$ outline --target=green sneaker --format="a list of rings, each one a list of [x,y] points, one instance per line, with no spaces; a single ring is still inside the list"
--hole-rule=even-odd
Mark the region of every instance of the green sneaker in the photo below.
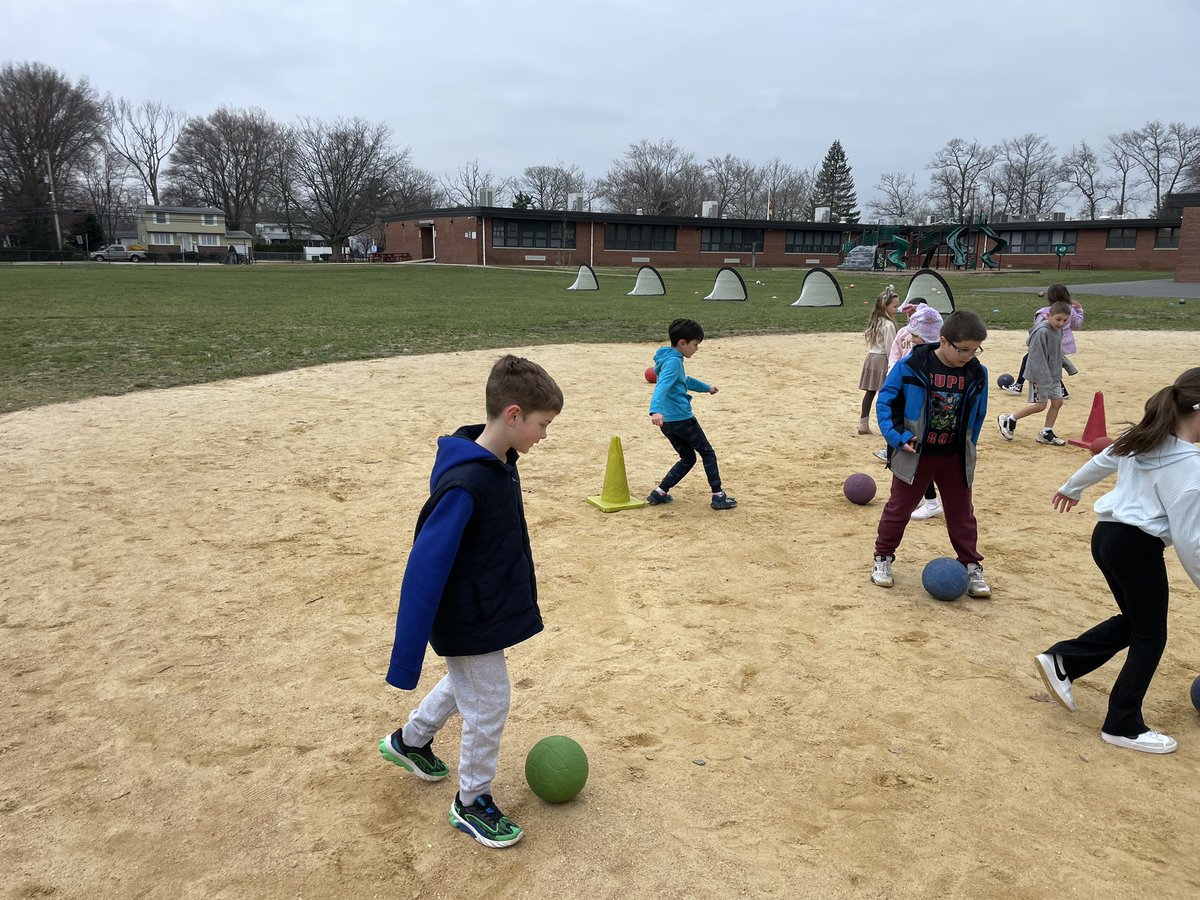
[[[412,747],[404,743],[401,729],[379,741],[379,751],[384,759],[413,773],[420,779],[433,782],[445,779],[449,774],[449,767],[431,751],[432,740],[422,747]]]
[[[495,806],[492,796],[487,794],[478,796],[474,803],[468,806],[463,806],[457,793],[450,809],[449,821],[451,825],[468,834],[481,844],[494,848],[505,848],[518,842],[523,836],[523,830],[506,816]]]

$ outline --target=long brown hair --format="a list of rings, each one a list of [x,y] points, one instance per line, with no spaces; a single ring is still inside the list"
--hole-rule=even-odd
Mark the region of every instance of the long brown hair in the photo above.
[[[1141,421],[1125,432],[1112,443],[1110,452],[1114,455],[1129,456],[1148,452],[1162,444],[1168,436],[1175,434],[1182,419],[1200,407],[1200,367],[1194,367],[1181,374],[1172,385],[1163,388],[1146,400],[1144,416]]]
[[[894,321],[894,316],[889,314],[887,308],[890,303],[898,297],[894,285],[890,284],[877,296],[865,334],[866,341],[868,346],[874,343],[878,335],[881,320],[885,318]]]

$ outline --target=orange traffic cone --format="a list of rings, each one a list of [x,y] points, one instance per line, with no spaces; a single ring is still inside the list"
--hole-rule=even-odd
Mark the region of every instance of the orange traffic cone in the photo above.
[[[629,492],[622,447],[619,437],[615,436],[611,439],[602,493],[598,496],[588,496],[588,502],[605,512],[640,508],[645,505],[644,501],[632,499]]]
[[[1093,442],[1098,438],[1107,436],[1107,429],[1103,394],[1099,391],[1095,393],[1090,414],[1084,428],[1082,436],[1080,440],[1068,439],[1069,444],[1090,450]]]

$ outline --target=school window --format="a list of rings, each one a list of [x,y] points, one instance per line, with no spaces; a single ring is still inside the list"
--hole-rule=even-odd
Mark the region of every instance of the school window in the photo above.
[[[149,243],[153,245],[174,245],[174,233],[149,232]]]
[[[605,228],[604,241],[604,250],[676,251],[676,226],[629,224],[607,224]]]
[[[1179,246],[1180,232],[1180,226],[1158,228],[1154,245],[1156,249],[1177,249]]]
[[[1017,254],[1053,254],[1055,245],[1062,244],[1067,245],[1067,255],[1076,253],[1077,230],[1051,229],[1008,231],[999,231],[999,237],[1010,244],[1003,252]]]
[[[216,218],[215,214],[201,214],[202,226],[216,226]]]
[[[154,212],[154,220],[155,224],[170,224],[170,219],[169,214],[165,212]]]
[[[498,247],[531,248],[556,248],[575,249],[575,223],[544,220],[516,220],[494,219],[493,224],[493,246]]]
[[[1106,245],[1106,249],[1133,249],[1136,245],[1137,228],[1110,228],[1108,232]]]
[[[797,230],[787,230],[785,241],[785,253],[839,254],[841,248],[840,233],[831,231]]]
[[[205,246],[218,246],[221,240],[220,235],[214,234],[208,234],[202,233],[198,235],[200,245]]]
[[[763,252],[764,230],[759,229],[728,227],[703,227],[701,237],[701,252]]]

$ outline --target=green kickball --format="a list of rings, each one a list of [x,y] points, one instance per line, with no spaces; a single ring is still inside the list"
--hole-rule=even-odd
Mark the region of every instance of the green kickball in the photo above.
[[[525,764],[525,777],[530,787],[537,796],[551,803],[561,803],[574,798],[585,785],[588,775],[588,762],[585,752],[577,742],[567,736],[553,735],[539,740],[528,753]]]

